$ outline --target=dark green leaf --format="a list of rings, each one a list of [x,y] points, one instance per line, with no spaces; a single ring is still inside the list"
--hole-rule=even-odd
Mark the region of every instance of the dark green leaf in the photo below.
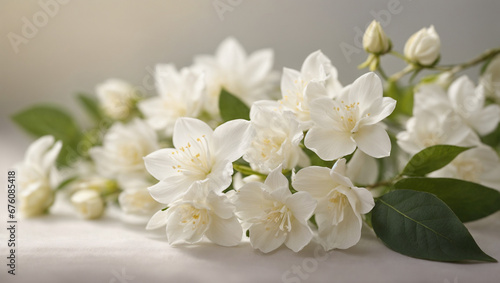
[[[410,176],[424,176],[429,173],[439,169],[445,166],[453,160],[460,153],[470,149],[470,147],[462,147],[450,145],[436,145],[424,149],[413,156],[401,173],[401,175]]]
[[[432,178],[417,177],[413,178],[406,178],[401,180],[395,184],[395,189],[411,189],[411,190],[427,192],[435,195],[443,201],[449,206],[462,222],[466,222],[476,220],[487,216],[500,210],[500,192],[496,190],[474,183],[462,180],[445,178]]]
[[[432,194],[408,190],[397,190],[383,196],[376,201],[376,205],[372,211],[372,222],[373,228],[378,237],[391,249],[405,255],[417,258],[439,261],[449,261],[453,262],[470,260],[496,262],[496,260],[486,254],[480,249],[467,229],[449,207],[442,201]]]
[[[98,103],[96,99],[88,95],[84,94],[77,94],[77,99],[88,115],[95,121],[99,121],[104,118],[103,117],[102,113],[99,107]]]
[[[52,135],[56,140],[60,140],[63,142],[63,146],[57,160],[58,166],[63,166],[70,163],[78,156],[77,151],[77,146],[81,136],[81,132],[79,127],[74,120],[68,113],[57,107],[45,105],[38,105],[27,109],[12,116],[12,118],[22,129],[38,138],[45,135]]]
[[[224,89],[222,89],[220,94],[219,101],[219,107],[221,115],[224,121],[228,121],[238,119],[242,119],[249,120],[250,109],[247,105],[238,98]]]

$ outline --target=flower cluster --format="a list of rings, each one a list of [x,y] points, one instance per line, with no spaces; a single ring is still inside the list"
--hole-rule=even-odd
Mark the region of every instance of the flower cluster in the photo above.
[[[26,216],[35,216],[50,209],[56,187],[70,192],[73,205],[82,218],[95,219],[103,216],[106,206],[117,202],[124,215],[138,217],[147,221],[146,229],[164,228],[169,244],[195,243],[205,239],[222,246],[235,246],[248,237],[253,248],[268,253],[284,245],[296,253],[315,240],[326,250],[349,248],[359,242],[364,222],[391,248],[408,255],[425,258],[426,251],[410,252],[411,243],[395,248],[390,242],[391,232],[412,240],[413,234],[397,234],[402,222],[396,218],[418,219],[428,212],[422,204],[406,216],[404,206],[389,218],[389,213],[403,201],[423,203],[422,199],[432,198],[447,211],[471,204],[418,185],[424,182],[452,187],[459,185],[485,198],[500,198],[499,121],[500,49],[492,50],[469,62],[450,66],[439,66],[441,42],[434,27],[424,28],[411,36],[404,46],[404,54],[397,53],[380,23],[373,21],[364,33],[363,44],[369,58],[359,67],[371,70],[345,86],[338,79],[338,72],[328,57],[319,50],[307,56],[299,70],[284,68],[279,82],[279,73],[273,70],[273,53],[269,48],[248,54],[234,38],[224,40],[213,55],[197,56],[192,65],[179,69],[172,64],[157,65],[155,75],[156,95],[143,94],[126,82],[112,78],[96,88],[97,100],[90,96],[79,97],[85,108],[94,119],[94,127],[77,136],[43,136],[28,149],[24,162],[20,165],[22,209]],[[393,55],[404,60],[404,69],[388,77],[382,68],[382,58]],[[465,214],[461,211],[450,212],[462,222],[481,218],[499,210],[498,203],[479,210],[482,214]],[[483,61],[485,66],[477,85],[469,77],[456,75],[463,70]],[[80,132],[72,122],[53,126],[55,132]],[[70,115],[59,110],[51,110],[71,121]],[[72,150],[77,152],[76,162],[67,156]],[[411,74],[408,86],[403,86],[402,79]],[[413,82],[422,71],[432,72]],[[404,199],[409,189],[416,197]],[[430,233],[441,230],[429,224]],[[402,233],[413,233],[409,227],[403,227]],[[439,260],[462,260],[443,256]]]

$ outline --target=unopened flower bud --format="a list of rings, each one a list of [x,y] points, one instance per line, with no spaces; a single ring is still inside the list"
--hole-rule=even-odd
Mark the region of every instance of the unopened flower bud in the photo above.
[[[363,39],[363,46],[366,51],[370,53],[379,54],[383,54],[388,52],[391,48],[391,44],[390,40],[385,33],[381,26],[379,22],[373,20],[367,28],[364,34]]]
[[[99,218],[102,214],[104,210],[104,202],[97,191],[89,189],[87,190],[82,190],[78,191],[71,196],[71,201],[73,205],[76,209],[80,216],[86,219],[94,219]]]
[[[134,106],[134,102],[137,98],[136,91],[133,86],[126,82],[121,80],[115,79],[110,79],[101,84],[97,86],[96,93],[102,108],[106,115],[113,119],[120,120],[126,119],[130,114]]]
[[[423,28],[411,36],[406,43],[404,50],[404,54],[407,59],[413,63],[418,64],[425,66],[430,66],[436,62],[440,55],[440,48],[441,46],[439,36],[432,25],[428,28]]]

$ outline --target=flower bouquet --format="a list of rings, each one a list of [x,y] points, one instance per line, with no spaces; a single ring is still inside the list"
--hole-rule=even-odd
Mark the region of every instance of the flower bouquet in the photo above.
[[[397,52],[378,22],[373,21],[364,33],[363,46],[369,57],[359,66],[370,70],[349,85],[342,85],[330,60],[319,49],[306,57],[300,70],[284,68],[281,75],[273,70],[273,51],[267,48],[248,55],[235,39],[229,38],[222,42],[214,55],[196,56],[193,65],[179,70],[173,64],[157,65],[155,73],[156,95],[150,95],[122,80],[112,79],[97,86],[95,95],[80,94],[76,97],[92,122],[84,130],[67,111],[53,105],[37,105],[13,115],[13,120],[22,128],[38,138],[27,150],[24,161],[18,165],[20,191],[19,200],[24,217],[32,217],[48,212],[57,193],[66,195],[78,214],[85,219],[98,219],[108,206],[119,207],[123,214],[143,221],[147,229],[164,228],[170,245],[195,243],[204,239],[223,246],[234,246],[248,239],[253,247],[267,254],[283,245],[297,253],[313,240],[326,250],[350,248],[360,240],[362,226],[370,228],[387,247],[406,256],[438,261],[497,261],[480,249],[463,223],[483,218],[500,210],[500,127],[500,49],[493,49],[468,62],[450,65],[440,65],[440,39],[434,27],[424,28],[411,36],[405,44],[403,54]],[[393,55],[404,62],[403,70],[387,76],[382,67],[382,58]],[[470,66],[483,65],[478,84],[460,73]]]

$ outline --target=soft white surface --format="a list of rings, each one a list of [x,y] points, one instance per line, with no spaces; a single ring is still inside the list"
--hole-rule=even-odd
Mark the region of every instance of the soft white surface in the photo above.
[[[295,253],[283,247],[270,254],[263,254],[252,249],[247,241],[234,248],[227,248],[208,243],[172,248],[166,241],[163,231],[145,231],[142,225],[124,224],[116,210],[112,210],[103,219],[92,221],[79,220],[60,198],[50,215],[34,219],[20,219],[18,227],[18,263],[16,276],[7,275],[4,263],[0,274],[1,282],[161,282],[282,282],[283,273],[290,271],[288,278],[294,277],[291,267],[305,265],[304,280],[297,276],[294,282],[461,282],[498,282],[500,268],[498,263],[451,264],[419,260],[400,255],[386,248],[368,229],[364,230],[362,238],[358,245],[346,251],[337,250],[325,254],[316,243],[311,243],[301,252]],[[500,212],[489,217],[467,225],[469,229],[481,248],[495,258],[500,259]],[[2,247],[6,241],[2,231]],[[317,255],[326,259],[315,257],[315,249]]]

